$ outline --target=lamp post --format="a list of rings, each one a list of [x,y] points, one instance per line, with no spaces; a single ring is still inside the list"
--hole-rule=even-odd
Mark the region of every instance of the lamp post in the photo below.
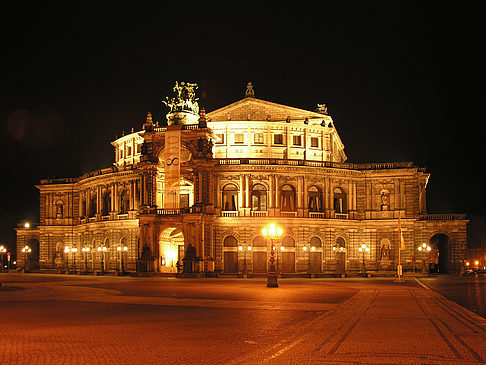
[[[23,267],[24,272],[29,269],[30,266],[28,261],[29,259],[29,254],[30,254],[32,250],[31,249],[27,244],[24,248],[22,248],[21,252],[24,253],[25,257],[24,255],[25,262],[24,260],[24,269]]]
[[[120,271],[123,275],[124,273],[124,268],[123,253],[126,252],[127,252],[128,248],[127,246],[118,246],[117,249],[118,253],[119,251],[120,261]]]
[[[82,250],[84,257],[84,270],[86,274],[88,271],[88,267],[87,269],[88,264],[87,259],[88,252],[90,252],[90,248],[88,247],[84,247],[80,250]]]
[[[1,270],[3,273],[5,264],[4,261],[4,256],[7,250],[6,249],[2,244],[0,247],[1,263],[1,268],[0,272]]]
[[[307,265],[307,273],[309,278],[314,278],[314,274],[312,269],[311,260],[311,252],[315,252],[315,246],[310,246],[310,243],[308,247],[304,245],[303,248],[304,252],[307,253],[308,262]]]
[[[66,273],[69,274],[69,265],[68,254],[70,251],[70,250],[69,246],[65,246],[64,251],[65,257]]]
[[[422,245],[421,245],[417,248],[419,252],[423,252],[422,265],[422,273],[424,273],[427,271],[426,268],[426,263],[428,254],[431,250],[431,246],[427,245],[426,243],[422,243]]]
[[[102,275],[105,271],[105,257],[106,247],[102,246],[98,246],[100,247],[97,247],[97,251],[98,251],[100,255],[100,259],[101,273]]]
[[[362,254],[362,264],[363,276],[366,276],[366,268],[365,257],[365,253],[370,251],[369,247],[365,244],[363,243],[358,249]]]
[[[278,287],[278,283],[276,270],[275,265],[275,254],[274,250],[275,246],[275,239],[281,237],[283,232],[281,228],[277,226],[273,223],[271,223],[262,229],[262,234],[267,240],[270,239],[271,241],[271,250],[269,262],[269,266],[267,278],[267,287]]]
[[[243,278],[247,278],[247,261],[246,257],[247,251],[250,252],[251,252],[252,248],[252,246],[243,247],[241,244],[238,248],[239,252],[243,252],[244,257],[243,266]]]
[[[73,258],[73,270],[75,274],[77,272],[76,259],[76,254],[78,250],[76,247],[73,247],[71,250],[71,251]]]

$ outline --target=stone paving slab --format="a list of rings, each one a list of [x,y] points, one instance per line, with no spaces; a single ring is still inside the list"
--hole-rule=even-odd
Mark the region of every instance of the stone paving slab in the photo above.
[[[185,291],[180,285],[187,285],[188,298],[170,297],[171,290],[159,291],[163,296],[124,295],[126,285],[137,285],[139,280],[96,279],[31,282],[20,280],[8,284],[22,289],[0,291],[0,324],[3,330],[0,340],[0,357],[5,364],[153,364],[375,364],[475,364],[486,363],[486,320],[438,294],[413,282],[398,284],[382,280],[349,280],[283,281],[280,289],[267,289],[259,281],[242,281],[214,282],[202,281],[163,283],[179,295]],[[145,282],[144,290],[132,291],[141,294],[153,284]],[[160,289],[161,282],[153,280],[154,287]],[[252,300],[248,300],[243,293],[251,293]],[[205,297],[198,297],[202,291],[209,292]],[[324,300],[329,294],[334,300]],[[296,299],[294,291],[301,296]]]

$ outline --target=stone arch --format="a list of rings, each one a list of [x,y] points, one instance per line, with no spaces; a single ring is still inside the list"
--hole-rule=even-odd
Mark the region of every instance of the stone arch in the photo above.
[[[429,269],[441,273],[450,273],[453,269],[451,261],[452,255],[452,243],[451,236],[447,234],[443,233],[437,233],[431,237],[430,236],[429,242],[431,249],[428,255],[428,259]]]
[[[295,211],[296,203],[296,190],[294,186],[288,183],[284,183],[286,184],[281,185],[279,189],[280,191],[280,206],[282,211]]]
[[[190,246],[185,247],[186,242],[183,228],[175,224],[168,224],[159,230],[156,251],[158,254],[156,262],[157,266],[157,271],[164,272],[176,273],[181,266],[186,253],[191,254],[194,249],[189,247]],[[192,266],[191,270],[186,272],[192,272],[194,268]]]
[[[334,187],[333,192],[333,206],[335,213],[347,213],[347,198],[344,189],[340,187]]]
[[[311,247],[313,246],[317,248],[317,247],[322,248],[323,246],[322,240],[321,238],[317,236],[314,236],[310,238],[309,244]]]
[[[222,207],[221,207],[223,211],[237,211],[238,209],[238,200],[239,186],[236,184],[232,182],[225,184],[222,189]]]
[[[308,187],[307,194],[308,200],[308,204],[307,208],[308,208],[310,212],[322,212],[323,210],[323,195],[322,190],[319,186],[315,185],[312,185]]]
[[[269,189],[267,185],[263,182],[259,182],[252,185],[251,190],[251,209],[254,211],[266,211],[268,206],[267,202]]]
[[[252,240],[252,246],[257,247],[267,247],[267,242],[264,237],[260,235],[256,235]]]
[[[223,240],[223,258],[224,272],[230,274],[238,274],[238,239],[233,235],[227,235]]]
[[[346,239],[344,235],[339,235],[335,237],[335,242],[333,246],[333,250],[335,255],[336,264],[335,269],[336,267],[336,273],[340,275],[344,274],[346,271],[346,258],[347,244],[348,240]]]
[[[288,247],[296,247],[296,243],[295,239],[291,236],[289,235],[287,235],[283,237],[282,236],[281,245],[287,248]]]

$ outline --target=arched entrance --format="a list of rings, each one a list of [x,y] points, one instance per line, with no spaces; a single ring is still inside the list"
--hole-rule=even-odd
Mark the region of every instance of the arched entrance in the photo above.
[[[263,273],[267,272],[267,242],[264,237],[260,236],[256,236],[253,240],[253,249],[252,247],[253,255],[253,273]]]
[[[451,255],[450,239],[446,234],[437,234],[431,237],[430,244],[431,250],[429,254],[428,264],[430,272],[447,273],[450,271],[451,267],[450,263]]]
[[[224,256],[224,273],[234,274],[238,273],[238,253],[237,249],[238,247],[238,243],[237,239],[233,236],[228,236],[223,240]]]
[[[338,236],[335,246],[333,246],[333,250],[335,255],[336,261],[336,273],[339,274],[344,274],[346,271],[346,244],[344,238]]]
[[[166,228],[160,233],[159,240],[159,256],[157,262],[159,268],[158,272],[176,273],[178,262],[181,267],[184,256],[184,236],[181,228],[171,227],[170,228]]]

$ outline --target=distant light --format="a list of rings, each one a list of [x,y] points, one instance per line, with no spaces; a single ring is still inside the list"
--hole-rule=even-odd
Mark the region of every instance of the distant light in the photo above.
[[[475,262],[476,267],[477,266],[479,265],[479,261],[477,259]]]
[[[30,228],[30,223],[26,222],[24,225],[24,228],[28,228],[26,229]]]

